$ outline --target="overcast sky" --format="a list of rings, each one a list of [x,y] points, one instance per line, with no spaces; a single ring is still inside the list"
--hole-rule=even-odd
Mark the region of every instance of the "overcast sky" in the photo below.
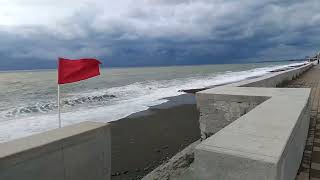
[[[314,0],[176,0],[67,0],[63,1],[51,0],[0,0],[0,69],[55,68],[57,57],[75,58],[88,57],[95,57],[100,59],[104,62],[104,66],[132,66],[218,63],[272,60],[298,58],[314,54],[320,48],[320,0]]]

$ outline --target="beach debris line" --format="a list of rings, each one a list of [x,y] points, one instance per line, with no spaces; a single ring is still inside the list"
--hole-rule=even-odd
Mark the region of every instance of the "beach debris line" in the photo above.
[[[58,61],[58,110],[59,128],[61,128],[61,119],[60,98],[60,85],[65,84],[76,82],[88,79],[100,75],[100,69],[99,65],[102,63],[99,60],[91,58],[85,58],[74,60],[62,58],[59,58]]]

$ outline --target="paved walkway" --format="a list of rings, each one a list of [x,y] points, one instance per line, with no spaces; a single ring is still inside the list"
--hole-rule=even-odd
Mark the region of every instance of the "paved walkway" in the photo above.
[[[311,111],[310,124],[306,146],[304,151],[304,155],[302,161],[296,180],[320,180],[320,103],[319,105],[320,97],[320,65],[315,66],[297,79],[289,82],[289,84],[285,87],[299,88],[306,87],[311,89],[311,97],[310,101],[311,105]]]

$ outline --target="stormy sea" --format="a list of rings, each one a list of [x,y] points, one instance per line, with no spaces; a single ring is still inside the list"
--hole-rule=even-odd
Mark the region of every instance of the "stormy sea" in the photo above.
[[[284,62],[275,62],[271,63],[230,64],[218,65],[184,66],[156,67],[128,68],[106,68],[101,70],[101,76],[85,81],[61,86],[62,124],[64,126],[84,121],[110,122],[120,119],[137,112],[146,110],[152,106],[159,105],[168,101],[168,97],[178,96],[185,93],[179,90],[202,88],[214,85],[224,84],[243,80],[249,78],[266,75],[272,71],[302,63]],[[0,142],[3,142],[56,128],[58,127],[57,103],[57,75],[56,70],[37,70],[33,71],[8,71],[0,72]]]

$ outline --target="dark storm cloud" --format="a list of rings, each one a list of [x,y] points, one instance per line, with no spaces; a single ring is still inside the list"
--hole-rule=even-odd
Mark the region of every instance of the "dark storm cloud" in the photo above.
[[[104,60],[106,66],[132,66],[155,65],[195,64],[238,62],[257,60],[270,60],[303,57],[316,52],[320,44],[320,14],[318,9],[320,2],[316,0],[299,1],[295,0],[278,1],[274,0],[246,0],[242,1],[228,0],[162,0],[136,1],[123,0],[113,4],[101,2],[89,3],[76,9],[69,15],[52,23],[32,24],[4,25],[0,26],[0,39],[1,69],[16,68],[50,68],[55,65],[56,58],[60,56],[75,58],[87,56],[93,56]]]

